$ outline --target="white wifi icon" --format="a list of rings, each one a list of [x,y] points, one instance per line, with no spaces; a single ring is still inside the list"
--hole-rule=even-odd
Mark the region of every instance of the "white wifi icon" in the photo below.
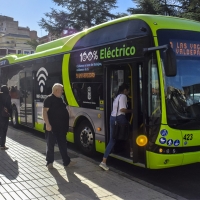
[[[39,83],[40,88],[40,92],[43,93],[45,84],[46,79],[47,80],[46,76],[47,78],[48,74],[47,70],[43,67],[41,67],[37,72],[36,76]]]

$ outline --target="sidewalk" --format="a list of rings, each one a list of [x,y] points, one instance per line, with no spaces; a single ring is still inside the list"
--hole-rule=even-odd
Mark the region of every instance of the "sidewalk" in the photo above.
[[[90,200],[94,199],[109,200],[119,200],[123,199],[128,200],[172,200],[172,198],[140,184],[125,177],[120,175],[112,170],[108,171],[104,171],[97,165],[77,155],[73,155],[70,150],[69,153],[73,160],[77,160],[77,165],[71,168],[64,169],[61,160],[57,160],[54,164],[55,169],[48,170],[45,165],[46,164],[44,152],[45,152],[45,142],[38,138],[28,134],[9,127],[7,141],[6,145],[10,148],[6,151],[0,150],[0,200],[6,199],[7,200],[29,199],[34,200],[50,200],[52,199],[57,200],[61,199],[78,200]],[[55,146],[55,154],[58,154],[58,148]]]

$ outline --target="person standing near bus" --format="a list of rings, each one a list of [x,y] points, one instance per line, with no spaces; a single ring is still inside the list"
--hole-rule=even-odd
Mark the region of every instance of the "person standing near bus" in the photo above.
[[[6,140],[7,131],[8,127],[9,120],[9,116],[11,116],[12,109],[11,106],[11,98],[9,94],[9,90],[7,86],[6,85],[2,85],[4,86],[1,86],[0,99],[0,146],[1,150],[6,150],[9,148],[5,146]]]
[[[105,170],[109,170],[109,168],[106,164],[106,163],[108,156],[110,153],[116,142],[117,141],[112,138],[114,125],[117,115],[117,121],[121,122],[122,123],[126,123],[128,122],[125,115],[127,113],[131,113],[134,111],[131,109],[127,109],[127,96],[129,93],[129,87],[127,84],[123,83],[120,87],[119,85],[118,93],[117,97],[114,99],[113,104],[113,109],[111,113],[110,120],[110,139],[105,151],[102,162],[101,162],[99,166]],[[132,157],[132,148],[130,148],[130,154]],[[131,144],[130,146],[132,146]]]
[[[76,163],[75,161],[71,161],[69,155],[68,157],[67,148],[66,133],[68,132],[69,122],[69,114],[65,103],[62,98],[63,90],[63,85],[58,83],[57,83],[53,85],[52,90],[52,94],[48,95],[44,101],[43,106],[43,117],[45,124],[45,133],[47,144],[46,154],[47,168],[49,169],[53,168],[54,156],[54,148],[56,141],[57,141],[60,153],[62,157],[64,167],[67,167],[75,165]]]

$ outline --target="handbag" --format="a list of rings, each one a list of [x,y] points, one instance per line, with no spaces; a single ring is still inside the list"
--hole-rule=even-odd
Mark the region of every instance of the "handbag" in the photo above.
[[[6,118],[10,117],[10,113],[8,111],[6,107],[2,107],[1,116],[4,117],[8,117]]]
[[[129,139],[130,133],[130,128],[128,127],[130,127],[129,123],[122,123],[115,121],[113,132],[113,139],[118,140],[125,140]]]
[[[121,123],[118,121],[117,120],[117,116],[119,105],[119,99],[118,101],[118,105],[117,109],[116,118],[113,129],[113,136],[112,134],[113,139],[118,140],[125,140],[129,139],[130,133],[130,125],[127,121],[127,123]],[[120,97],[119,98],[120,100]]]

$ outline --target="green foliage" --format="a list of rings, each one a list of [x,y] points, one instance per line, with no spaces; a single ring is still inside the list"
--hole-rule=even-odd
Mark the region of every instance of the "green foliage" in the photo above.
[[[182,6],[181,10],[180,17],[182,17],[198,21],[200,21],[200,1],[198,0],[179,0],[179,1]]]
[[[176,16],[177,14],[177,9],[178,5],[176,1],[174,0],[134,0],[132,1],[136,4],[136,8],[129,8],[127,11],[132,14],[149,14],[166,15],[171,15]]]
[[[86,27],[90,27],[95,25],[100,24],[109,20],[114,19],[123,15],[124,16],[123,14],[116,14],[116,15],[111,13],[110,10],[116,8],[116,0],[53,0],[53,2],[59,6],[60,6],[65,10],[56,10],[52,8],[51,7],[51,12],[47,13],[45,13],[46,18],[42,18],[40,22],[39,21],[39,26],[54,35],[58,35],[64,30],[70,28],[74,28],[79,31],[79,30],[83,30]]]
[[[136,7],[130,8],[127,11],[131,14],[148,14],[165,15],[181,17],[195,20],[200,21],[200,1],[198,0],[132,0],[136,5]]]
[[[33,39],[30,40],[32,41],[27,41],[25,42],[29,45],[35,50],[38,45],[40,44],[37,40]]]
[[[128,15],[125,13],[119,13],[113,14],[109,11],[116,8],[116,0],[52,0],[54,3],[62,8],[62,10],[57,10],[52,7],[50,13],[45,13],[45,18],[42,18],[39,22],[40,27],[51,33],[53,35],[59,36],[63,30],[73,28],[78,31],[82,30],[86,27],[90,27],[110,20]],[[182,17],[195,20],[200,21],[200,0],[132,0],[136,6],[131,8],[127,8],[127,12],[131,14],[145,14],[166,15],[173,16]]]

